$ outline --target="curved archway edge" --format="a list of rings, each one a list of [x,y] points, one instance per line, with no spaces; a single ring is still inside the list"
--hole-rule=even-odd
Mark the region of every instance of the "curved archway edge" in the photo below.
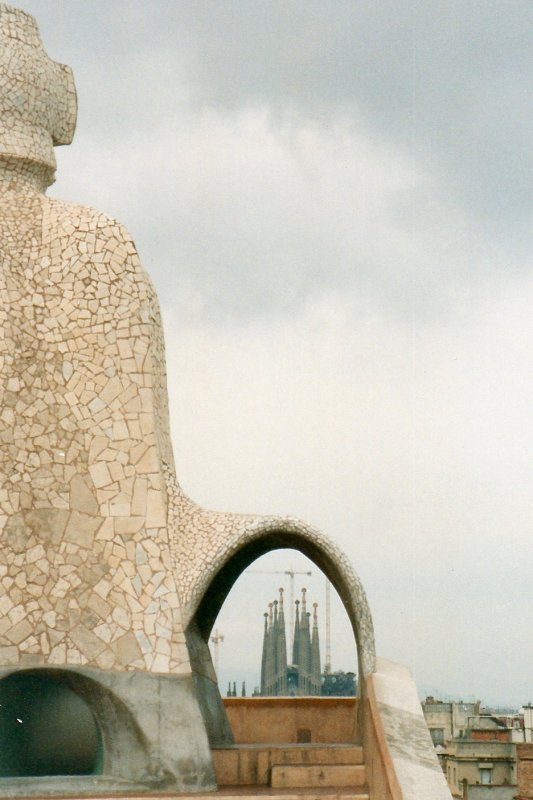
[[[363,677],[375,671],[375,647],[372,617],[364,589],[348,559],[333,543],[322,534],[297,520],[273,518],[251,527],[230,549],[220,552],[213,562],[215,567],[205,573],[196,593],[196,605],[191,611],[191,617],[203,638],[207,640],[217,616],[230,590],[238,578],[251,563],[264,554],[277,549],[294,549],[306,556],[318,566],[336,589],[347,612],[354,634],[357,648],[359,673]]]

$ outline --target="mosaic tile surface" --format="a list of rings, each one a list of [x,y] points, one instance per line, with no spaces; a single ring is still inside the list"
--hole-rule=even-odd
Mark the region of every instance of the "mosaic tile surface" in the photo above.
[[[53,146],[71,141],[75,126],[76,98],[71,71],[46,57],[32,16],[0,3],[0,665],[86,665],[115,670],[142,670],[177,674],[191,671],[183,632],[215,574],[245,544],[274,531],[284,531],[320,547],[342,575],[353,605],[358,609],[356,623],[365,672],[373,668],[373,632],[365,594],[350,564],[325,536],[297,520],[221,514],[200,509],[183,494],[176,480],[169,434],[164,347],[157,299],[130,237],[119,223],[92,209],[50,199],[44,194],[56,171]]]

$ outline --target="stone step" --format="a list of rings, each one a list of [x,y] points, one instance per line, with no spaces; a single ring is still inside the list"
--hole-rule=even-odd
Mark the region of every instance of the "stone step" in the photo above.
[[[207,795],[177,795],[174,800],[371,800],[368,792],[362,789],[324,788],[296,788],[291,790],[275,789],[268,787],[229,787]],[[137,798],[134,800],[146,800],[146,798]],[[133,800],[131,797],[126,800]],[[169,800],[169,796],[164,799]]]
[[[260,786],[269,784],[271,771],[274,766],[293,765],[348,765],[363,764],[363,748],[353,745],[330,745],[326,744],[306,745],[268,745],[237,745],[229,747],[217,748],[212,751],[218,786],[254,785]]]
[[[271,768],[271,788],[341,787],[362,788],[366,782],[366,770],[364,764],[355,765],[329,764],[315,765],[276,765]]]
[[[246,795],[241,791],[223,790],[206,797],[191,796],[190,798],[179,797],[175,800],[371,800],[367,790],[354,790],[309,788],[305,789],[283,790],[268,789],[261,791],[257,791],[253,788],[246,790]]]
[[[53,798],[63,800],[369,800],[369,795],[365,791],[334,789],[302,789],[278,790],[267,787],[233,787],[211,792],[186,793],[141,793],[117,791],[116,787],[103,795],[95,792],[79,793],[70,793],[66,795],[40,793],[35,796],[41,800],[49,800]],[[16,798],[21,795],[7,794],[6,797]],[[25,792],[24,797],[30,796]]]

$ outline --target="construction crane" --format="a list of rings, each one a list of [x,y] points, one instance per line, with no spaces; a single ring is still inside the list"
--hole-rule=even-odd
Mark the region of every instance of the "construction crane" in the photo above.
[[[210,639],[214,646],[214,664],[217,681],[218,683],[218,675],[219,653],[219,644],[224,641],[224,636],[216,629]]]
[[[294,636],[294,579],[296,575],[312,576],[312,571],[296,571],[291,568],[288,570],[247,570],[248,573],[261,574],[278,574],[290,576],[290,637],[289,641],[292,643]]]

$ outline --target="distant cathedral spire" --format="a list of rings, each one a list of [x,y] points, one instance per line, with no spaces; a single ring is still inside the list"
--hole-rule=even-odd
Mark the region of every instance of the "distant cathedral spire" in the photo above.
[[[302,601],[300,625],[300,659],[299,663],[300,673],[300,686],[303,694],[310,694],[310,682],[311,650],[310,625],[309,617],[311,615],[307,612],[306,599],[307,588],[302,588]]]
[[[264,612],[264,623],[263,646],[262,650],[261,673],[261,695],[266,695],[267,677],[266,673],[267,663],[268,639],[269,632],[268,631],[268,613]]]
[[[279,588],[278,617],[276,639],[276,679],[280,694],[286,694],[287,688],[287,652],[284,611],[283,602],[283,588]]]
[[[300,602],[296,599],[295,604],[294,636],[293,644],[292,657],[292,661],[293,665],[299,664],[300,658],[300,623],[299,608]]]
[[[320,651],[319,644],[317,604],[313,603],[313,624],[311,633],[310,614],[307,610],[306,600],[307,588],[302,588],[302,599],[295,601],[294,639],[292,645],[292,664],[288,667],[284,604],[284,589],[279,588],[279,600],[275,600],[268,604],[268,611],[264,615],[263,649],[261,667],[261,696],[280,696],[289,694],[300,695],[319,695],[321,691]]]
[[[310,670],[311,680],[314,686],[316,686],[318,680],[318,693],[320,693],[321,679],[321,665],[319,639],[318,624],[318,616],[317,611],[318,605],[315,601],[313,605],[313,626],[311,642],[311,659]]]

